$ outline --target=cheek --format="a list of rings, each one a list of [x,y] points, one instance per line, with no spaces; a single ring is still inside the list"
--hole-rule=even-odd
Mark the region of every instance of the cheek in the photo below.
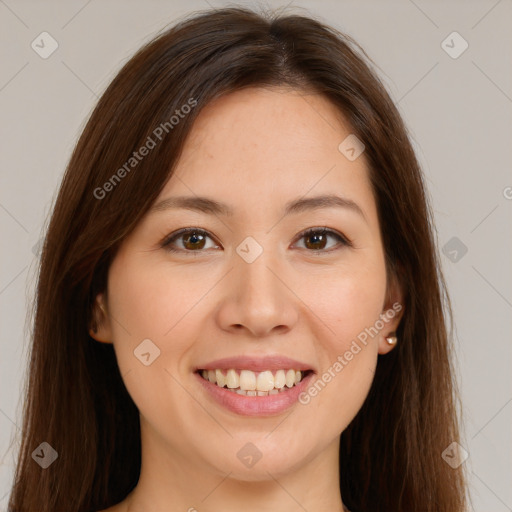
[[[109,277],[109,305],[114,320],[112,326],[114,333],[114,340],[117,344],[116,352],[133,351],[143,340],[150,339],[161,350],[161,357],[172,360],[175,355],[185,350],[191,339],[178,335],[193,315],[194,309],[205,293],[205,283],[200,281],[198,274],[176,271],[170,272],[169,268],[159,262],[149,265],[141,261],[121,257],[111,267]]]
[[[172,427],[183,432],[183,418],[198,416],[200,426],[205,429],[211,427],[196,403],[178,383],[183,381],[180,362],[188,360],[187,354],[192,350],[200,328],[196,311],[200,311],[201,299],[209,289],[205,282],[201,283],[197,275],[193,275],[189,272],[171,272],[158,263],[149,265],[136,258],[128,258],[121,255],[112,264],[109,274],[109,292],[108,303],[112,318],[113,341],[119,368],[127,390],[144,418],[152,418],[152,424],[160,426],[162,433]],[[176,404],[180,404],[184,417],[175,414]]]
[[[363,268],[352,268],[350,272],[341,272],[325,281],[323,287],[309,296],[308,304],[318,318],[322,320],[322,335],[316,336],[316,342],[322,347],[318,352],[321,356],[321,368],[316,379],[306,391],[301,402],[307,406],[314,417],[318,418],[324,429],[334,436],[346,428],[360,409],[368,393],[371,386],[377,361],[379,336],[375,326],[379,321],[386,289],[385,264],[378,262]],[[311,291],[316,288],[308,287]]]
[[[352,341],[358,337],[363,340],[366,332],[369,343],[373,338],[376,343],[377,337],[368,335],[368,331],[379,320],[386,292],[386,279],[384,263],[378,260],[373,263],[369,262],[365,265],[343,269],[338,272],[333,272],[320,283],[308,280],[306,286],[308,290],[308,305],[311,309],[324,323],[326,336],[319,337],[319,341],[324,342],[329,353],[339,353],[348,349]]]

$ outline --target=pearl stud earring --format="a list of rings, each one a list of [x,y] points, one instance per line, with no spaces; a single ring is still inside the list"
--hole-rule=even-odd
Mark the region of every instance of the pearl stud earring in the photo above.
[[[395,336],[389,336],[385,338],[387,343],[391,346],[396,345],[397,341],[397,337]]]

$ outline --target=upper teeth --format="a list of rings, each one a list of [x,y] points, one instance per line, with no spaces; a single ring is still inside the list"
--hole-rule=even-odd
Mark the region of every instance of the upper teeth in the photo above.
[[[243,391],[256,391],[267,392],[284,388],[285,386],[289,388],[300,382],[303,376],[301,371],[292,369],[286,370],[277,370],[274,375],[270,370],[257,373],[249,370],[242,370],[238,373],[236,369],[229,369],[225,375],[220,368],[215,370],[202,370],[202,376],[212,383],[216,383],[219,387],[226,387],[232,389],[238,388]]]

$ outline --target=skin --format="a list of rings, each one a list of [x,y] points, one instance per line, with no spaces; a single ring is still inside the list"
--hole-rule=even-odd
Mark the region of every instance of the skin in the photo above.
[[[182,210],[150,211],[122,245],[109,271],[107,293],[97,295],[96,318],[98,329],[90,334],[99,341],[113,344],[124,383],[140,412],[142,443],[141,477],[137,486],[125,500],[107,512],[232,511],[343,511],[339,485],[339,437],[360,409],[370,389],[378,356],[393,349],[384,338],[397,329],[401,313],[388,321],[378,335],[368,338],[368,344],[306,405],[297,403],[282,413],[261,417],[248,417],[231,412],[210,399],[193,373],[196,366],[226,356],[280,354],[309,363],[319,378],[348,349],[357,336],[403,299],[401,287],[386,272],[377,212],[364,155],[350,162],[337,147],[352,132],[337,110],[322,96],[280,88],[252,88],[232,93],[209,104],[197,118],[174,175],[168,181],[156,202],[176,195],[205,196],[227,204],[235,210],[232,217]],[[329,207],[282,217],[284,204],[295,199],[334,193],[356,202],[365,216],[346,208]],[[180,237],[173,244],[183,253],[170,253],[160,244],[168,235],[184,227],[202,228],[210,234],[203,244]],[[132,352],[147,337],[162,351],[150,366],[144,366]],[[353,246],[344,246],[331,234],[320,243],[310,236],[298,237],[304,229],[324,226],[349,238]],[[235,250],[250,235],[264,248],[261,256],[248,264]],[[236,455],[247,442],[253,443],[263,455],[252,468],[247,468]]]

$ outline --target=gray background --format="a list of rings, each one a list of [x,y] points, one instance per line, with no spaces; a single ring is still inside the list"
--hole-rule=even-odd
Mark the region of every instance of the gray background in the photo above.
[[[511,0],[449,1],[295,1],[291,2],[354,37],[378,65],[382,77],[410,129],[411,136],[426,175],[436,217],[438,243],[445,272],[455,311],[457,362],[465,418],[464,448],[470,453],[466,463],[473,502],[471,510],[495,512],[512,511],[512,434],[511,323],[512,294],[511,243],[512,176],[510,172],[512,132],[512,4]],[[30,299],[33,295],[39,242],[71,150],[95,102],[124,62],[159,30],[190,11],[229,5],[221,0],[139,1],[30,1],[0,0],[0,127],[1,153],[0,224],[2,245],[0,275],[1,348],[0,367],[0,510],[6,509],[21,421],[21,394],[28,353]],[[30,46],[43,31],[50,33],[60,46],[51,56],[43,60]],[[441,43],[455,30],[470,44],[466,51],[453,59]],[[461,41],[447,39],[453,53],[461,48]],[[274,1],[259,5],[282,6],[289,2]],[[255,2],[239,2],[250,7]],[[13,449],[8,447],[16,436]]]

